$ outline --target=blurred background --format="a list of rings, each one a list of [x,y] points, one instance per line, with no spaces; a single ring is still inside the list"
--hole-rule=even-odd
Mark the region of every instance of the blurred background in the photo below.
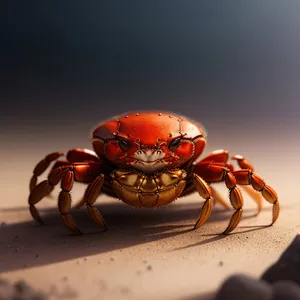
[[[278,144],[285,143],[285,138],[297,135],[297,125],[300,106],[299,98],[300,52],[300,2],[296,1],[87,1],[6,1],[2,5],[0,21],[1,39],[0,55],[1,70],[1,107],[0,111],[1,137],[8,147],[20,150],[18,144],[21,139],[36,146],[47,143],[53,138],[66,142],[69,146],[82,146],[89,146],[89,134],[94,125],[102,120],[123,112],[144,109],[168,110],[186,115],[204,124],[210,137],[221,147],[213,137],[238,136],[244,138],[253,133],[252,140],[265,140],[266,135]]]

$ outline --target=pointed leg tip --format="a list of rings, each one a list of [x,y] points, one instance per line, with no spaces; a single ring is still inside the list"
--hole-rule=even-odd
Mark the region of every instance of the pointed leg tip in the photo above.
[[[198,221],[194,226],[192,230],[196,230],[197,229],[201,226]]]
[[[71,231],[76,235],[83,235],[83,232],[76,228],[76,230],[75,231]]]
[[[230,234],[230,231],[227,231],[227,229],[221,233],[221,235],[226,236]]]
[[[258,216],[261,212],[263,207],[262,206],[258,206],[258,211],[257,209],[256,216]]]
[[[102,229],[103,232],[108,231],[108,228],[105,222],[103,220],[102,226],[99,225],[101,224],[98,224]]]
[[[36,215],[32,215],[32,218],[40,225],[45,225],[45,223],[39,215],[38,216]]]

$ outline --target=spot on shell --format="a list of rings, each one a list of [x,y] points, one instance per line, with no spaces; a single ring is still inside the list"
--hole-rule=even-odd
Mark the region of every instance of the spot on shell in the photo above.
[[[163,130],[165,128],[161,127],[160,126],[160,130]]]
[[[138,138],[136,138],[136,142],[140,142],[140,139]]]
[[[170,115],[169,114],[169,118],[172,118],[174,116]]]
[[[127,116],[124,117],[127,118],[128,118],[128,114]]]
[[[139,116],[139,113],[136,113],[136,116]]]
[[[160,116],[162,116],[162,113],[157,114]]]

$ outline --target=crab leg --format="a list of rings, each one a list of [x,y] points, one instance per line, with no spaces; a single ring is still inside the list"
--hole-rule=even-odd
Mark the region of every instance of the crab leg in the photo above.
[[[263,204],[261,194],[254,190],[248,186],[244,185],[239,186],[257,203],[258,209],[256,216],[257,215],[261,212]],[[232,159],[237,161],[240,168],[243,169],[248,169],[252,171],[254,171],[254,168],[251,163],[248,162],[245,158],[240,155],[235,155],[231,157]]]
[[[73,232],[78,234],[82,234],[80,230],[78,229],[74,220],[70,213],[71,203],[71,196],[70,192],[73,186],[74,182],[74,174],[73,170],[67,170],[62,180],[61,181],[61,189],[62,189],[59,195],[58,204],[59,211],[60,211],[63,222],[66,226],[68,228]]]
[[[70,191],[73,187],[74,181],[89,183],[93,181],[102,170],[102,166],[100,162],[84,162],[82,163],[75,163],[55,168],[48,176],[48,180],[46,180],[37,185],[30,194],[28,200],[30,207],[30,211],[33,218],[40,223],[43,224],[39,214],[35,206],[38,202],[42,200],[53,188],[56,185],[61,181],[61,188],[62,190],[59,195],[59,210],[64,217],[63,218],[64,222],[69,229],[74,232],[79,233],[72,218],[69,214],[69,206],[71,202],[71,198]]]
[[[265,199],[267,201],[272,204],[273,204],[273,214],[272,221],[271,225],[273,225],[276,221],[279,215],[280,209],[277,193],[275,192],[273,188],[266,184],[265,182],[259,175],[248,169],[249,170],[241,169],[243,170],[239,170],[232,172],[235,177],[238,184],[243,185],[251,185],[254,190],[260,192]]]
[[[253,171],[254,169],[254,168],[251,163],[246,160],[245,158],[240,155],[235,155],[231,157],[232,159],[237,161],[239,166],[240,166],[241,169],[249,169]]]
[[[77,171],[72,168],[70,168],[64,176],[61,182],[61,188],[62,190],[59,195],[59,201],[58,206],[64,223],[68,229],[74,233],[81,234],[83,233],[78,229],[74,220],[70,213],[71,203],[71,196],[70,192],[72,188],[74,183],[74,178]],[[104,182],[104,175],[101,174],[87,187],[84,198],[86,202],[87,208],[91,218],[100,226],[106,228],[102,215],[100,213],[93,205],[100,193]],[[89,165],[84,165],[84,166],[89,168]]]
[[[236,180],[232,173],[227,170],[224,167],[223,172],[223,176],[226,186],[229,190],[229,195],[230,201],[233,207],[236,211],[232,216],[230,222],[228,226],[223,233],[223,234],[227,234],[233,230],[239,223],[242,215],[243,210],[242,212],[243,200],[242,195],[240,191],[237,187],[236,184]]]
[[[44,224],[35,206],[39,201],[40,201],[52,191],[55,185],[56,185],[60,182],[64,175],[67,170],[62,170],[61,168],[57,168],[51,172],[48,176],[48,180],[45,180],[40,183],[36,186],[35,186],[29,196],[28,201],[30,208],[30,212],[32,216],[35,220],[41,224]]]
[[[206,222],[210,215],[212,210],[213,205],[213,201],[210,187],[209,186],[201,177],[196,174],[193,175],[193,180],[197,190],[200,195],[205,201],[202,207],[200,216],[194,227],[194,229],[198,228],[199,227]]]
[[[95,152],[88,149],[75,148],[70,150],[69,150],[66,156],[67,160],[73,163],[77,162],[90,161],[98,162],[100,161]]]
[[[99,158],[98,158],[94,152],[88,149],[75,148],[70,150],[69,150],[66,155],[67,160],[60,160],[56,161],[51,170],[51,171],[59,167],[71,165],[73,163],[77,163],[89,161],[98,162],[100,162]],[[75,206],[75,208],[79,208],[83,206],[85,203],[83,196]]]
[[[215,164],[223,165],[225,167],[229,168],[232,173],[234,169],[231,163],[228,163],[229,155],[227,150],[220,149],[213,152],[209,154],[196,164],[195,171],[198,175],[197,169],[202,169],[202,165],[206,166],[208,163]],[[256,202],[258,208],[257,214],[259,214],[262,209],[262,199],[261,194],[248,187],[248,186],[243,185],[239,186]],[[236,155],[231,157],[233,160],[237,160],[239,166],[243,169],[251,169],[253,172],[253,166],[244,158],[240,155]],[[223,206],[226,208],[229,208],[228,204],[225,201],[220,195],[213,194],[213,198]]]
[[[101,174],[91,183],[88,186],[85,192],[85,194],[83,200],[85,201],[88,212],[92,220],[96,223],[101,227],[104,227],[105,230],[107,230],[107,227],[101,214],[93,205],[96,201],[97,197],[100,195],[104,181],[104,175]]]
[[[226,163],[228,161],[229,155],[228,151],[227,150],[219,149],[220,150],[216,150],[209,154],[200,161],[199,164],[201,163],[214,162]]]
[[[229,169],[224,167],[220,165],[215,165],[208,163],[206,167],[203,170],[203,174],[199,174],[203,177],[203,179],[209,182],[218,182],[225,181],[226,186],[229,190],[229,196],[231,204],[236,211],[234,213],[231,218],[230,222],[228,226],[222,234],[227,234],[233,230],[237,226],[240,221],[242,214],[243,200],[242,195],[236,184],[236,180],[234,176]]]
[[[39,177],[49,166],[51,162],[56,160],[59,157],[63,155],[63,153],[61,152],[54,152],[50,154],[49,154],[37,164],[33,171],[33,175],[31,178],[29,186],[30,190],[30,192],[36,187],[38,175]],[[49,194],[51,191],[50,189]]]

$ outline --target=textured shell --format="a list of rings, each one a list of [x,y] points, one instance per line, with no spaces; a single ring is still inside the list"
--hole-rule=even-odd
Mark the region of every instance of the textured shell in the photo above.
[[[185,182],[186,172],[183,170],[170,170],[159,174],[155,176],[147,176],[143,174],[131,171],[116,170],[116,171],[112,173],[112,186],[120,199],[130,205],[138,207],[157,207],[166,205],[177,199],[182,192],[185,186]]]
[[[159,113],[157,112],[134,112],[118,116],[107,122],[101,124],[93,131],[93,136],[105,140],[114,138],[116,135],[134,141],[138,140],[142,145],[154,145],[159,141],[167,141],[176,137],[182,136],[188,139],[192,139],[198,136],[203,136],[204,132],[202,128],[193,121],[178,115],[166,112]]]

